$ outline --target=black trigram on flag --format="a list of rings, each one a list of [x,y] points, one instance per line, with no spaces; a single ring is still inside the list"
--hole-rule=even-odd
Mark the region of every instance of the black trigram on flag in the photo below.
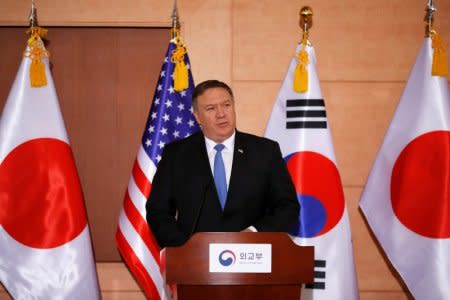
[[[327,124],[325,107],[323,99],[287,99],[286,102],[287,111],[286,109],[286,129],[298,129],[302,128],[313,129],[322,129],[327,128]]]
[[[305,284],[305,288],[308,289],[319,289],[324,290],[325,288],[326,272],[325,274],[326,264],[326,260],[315,260],[314,263],[314,283],[312,284]]]

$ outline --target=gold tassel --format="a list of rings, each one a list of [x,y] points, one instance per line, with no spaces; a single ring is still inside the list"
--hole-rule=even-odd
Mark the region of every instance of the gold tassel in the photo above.
[[[304,93],[308,91],[308,85],[309,85],[308,81],[309,79],[307,66],[309,63],[309,58],[308,54],[306,50],[307,43],[307,39],[305,37],[302,42],[302,48],[297,55],[297,64],[296,68],[294,72],[294,91],[298,93]]]
[[[31,86],[34,87],[41,87],[46,85],[47,84],[47,80],[45,72],[45,66],[43,62],[39,59],[33,59],[30,68],[30,78]]]
[[[172,53],[171,60],[175,64],[174,75],[174,91],[180,92],[188,88],[189,84],[188,75],[188,69],[184,61],[184,56],[187,52],[186,49],[179,38],[176,39],[177,47]]]
[[[29,57],[32,61],[30,68],[30,83],[32,87],[41,87],[47,85],[47,79],[45,71],[45,65],[42,61],[42,57],[48,57],[49,55],[42,41],[41,37],[45,36],[48,31],[39,27],[34,27],[29,31],[31,35],[28,41],[28,48],[24,55],[24,56]]]
[[[441,37],[437,32],[433,31],[432,31],[431,35],[432,41],[432,48],[434,49],[432,65],[432,75],[435,76],[447,76],[448,74],[448,70],[446,58],[446,51],[443,39]]]

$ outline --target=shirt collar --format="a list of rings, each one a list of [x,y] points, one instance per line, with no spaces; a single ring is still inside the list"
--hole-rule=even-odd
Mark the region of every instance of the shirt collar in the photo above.
[[[233,134],[228,138],[221,143],[222,144],[224,145],[226,150],[233,151],[235,143],[235,137],[236,131],[233,131]],[[209,153],[214,150],[215,145],[219,144],[210,139],[205,136],[204,135],[206,147],[207,149],[207,153]]]

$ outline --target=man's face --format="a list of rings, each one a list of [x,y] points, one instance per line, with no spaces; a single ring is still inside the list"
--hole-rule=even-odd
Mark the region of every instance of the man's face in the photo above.
[[[220,143],[232,135],[234,131],[236,123],[236,116],[234,106],[234,102],[227,90],[219,87],[207,89],[202,95],[197,97],[197,104],[194,110],[194,115],[197,121],[201,126],[204,135],[215,142]]]

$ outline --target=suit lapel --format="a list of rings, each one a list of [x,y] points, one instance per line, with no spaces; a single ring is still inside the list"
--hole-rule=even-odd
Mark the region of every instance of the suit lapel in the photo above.
[[[219,216],[222,212],[221,208],[220,203],[216,189],[213,175],[209,161],[204,137],[201,132],[195,139],[193,145],[192,152],[192,158],[193,166],[195,166],[195,174],[198,174],[200,178],[199,181],[202,186],[202,190],[205,190],[205,194],[200,197],[196,200],[194,202],[196,206],[200,205],[202,197],[206,197],[206,202],[203,208],[204,213],[212,214]]]
[[[244,136],[240,132],[236,131],[235,144],[233,154],[233,160],[229,185],[227,195],[227,200],[225,206],[225,210],[228,207],[232,207],[239,204],[239,188],[245,180],[246,148],[247,147]],[[213,191],[210,195],[214,195],[214,199],[220,207],[220,203],[214,183],[214,178],[211,169],[205,143],[204,137],[202,133],[201,133],[196,136],[194,141],[192,158],[195,166],[198,166],[198,174],[207,174],[205,178],[205,183],[210,185],[210,190]]]
[[[244,178],[246,158],[246,145],[244,136],[240,132],[236,131],[235,144],[233,154],[233,160],[231,172],[229,188],[228,187],[227,199],[225,209],[228,207],[232,207],[238,204],[239,201],[238,198],[239,193],[238,192],[239,186],[242,187],[242,183],[245,181]]]
[[[206,178],[206,182],[213,182],[213,176],[209,162],[209,159],[207,154],[205,142],[203,134],[200,132],[195,138],[192,152],[192,158],[195,166],[196,166],[198,174],[203,174]]]

